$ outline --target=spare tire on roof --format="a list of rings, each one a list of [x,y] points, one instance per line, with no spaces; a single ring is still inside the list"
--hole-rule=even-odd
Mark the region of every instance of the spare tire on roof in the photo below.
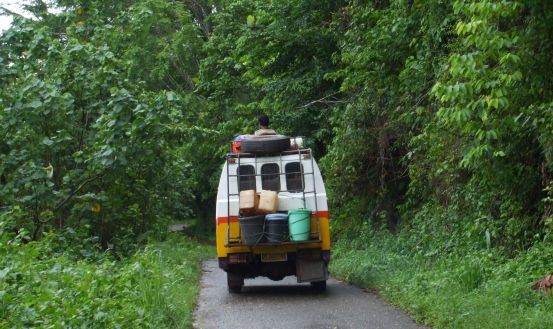
[[[286,136],[280,135],[265,135],[261,136],[253,136],[248,138],[241,141],[241,152],[245,153],[262,154],[268,154],[279,153],[286,150],[290,148],[290,138]]]

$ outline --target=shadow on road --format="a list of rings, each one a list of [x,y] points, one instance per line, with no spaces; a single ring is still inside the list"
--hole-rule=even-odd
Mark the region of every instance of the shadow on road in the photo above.
[[[243,287],[241,295],[248,296],[263,296],[276,295],[274,296],[286,295],[287,297],[291,297],[296,296],[304,298],[307,296],[311,295],[319,297],[325,296],[331,293],[330,286],[326,292],[319,292],[314,289],[309,285],[302,284],[294,285],[287,284],[285,285],[255,285],[249,286],[247,284]]]

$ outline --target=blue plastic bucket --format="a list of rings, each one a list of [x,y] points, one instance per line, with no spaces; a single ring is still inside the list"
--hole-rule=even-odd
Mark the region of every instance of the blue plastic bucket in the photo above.
[[[265,235],[268,241],[275,243],[286,241],[288,238],[289,233],[288,226],[288,215],[280,213],[276,213],[272,214],[265,215]]]
[[[269,221],[274,220],[288,220],[288,214],[282,213],[274,213],[272,214],[267,214],[265,217],[265,219]]]

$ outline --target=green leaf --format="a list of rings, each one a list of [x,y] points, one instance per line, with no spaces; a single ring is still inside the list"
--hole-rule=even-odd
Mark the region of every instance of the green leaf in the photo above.
[[[256,21],[255,17],[252,15],[248,15],[247,18],[247,25],[250,26],[250,27],[255,25],[255,21]]]
[[[43,103],[41,101],[37,100],[34,101],[28,104],[29,106],[33,108],[37,108],[41,106],[42,106]]]
[[[48,146],[50,146],[55,142],[50,139],[46,137],[42,142],[44,144]]]

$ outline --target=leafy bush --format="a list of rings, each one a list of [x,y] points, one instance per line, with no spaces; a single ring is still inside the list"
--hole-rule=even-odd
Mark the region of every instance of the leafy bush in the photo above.
[[[151,327],[170,328],[190,328],[197,294],[201,259],[211,253],[211,249],[181,237],[173,237],[164,242],[153,242],[138,250],[132,257],[121,260],[115,259],[110,252],[101,252],[93,242],[76,254],[70,250],[63,250],[67,242],[62,235],[50,234],[40,241],[21,243],[22,234],[9,239],[7,234],[1,234],[0,247],[0,327],[7,328],[54,327],[75,328],[79,327],[96,328],[147,328]]]
[[[358,239],[341,239],[335,245],[330,270],[337,276],[364,287],[375,288],[385,298],[407,310],[419,321],[432,324],[436,328],[549,328],[553,325],[553,296],[530,290],[532,283],[551,271],[550,258],[553,248],[550,243],[537,243],[527,252],[513,258],[507,258],[495,249],[468,250],[462,251],[459,247],[452,252],[433,252],[440,246],[416,248],[408,241],[414,241],[405,230],[397,236],[376,229],[364,228]]]

